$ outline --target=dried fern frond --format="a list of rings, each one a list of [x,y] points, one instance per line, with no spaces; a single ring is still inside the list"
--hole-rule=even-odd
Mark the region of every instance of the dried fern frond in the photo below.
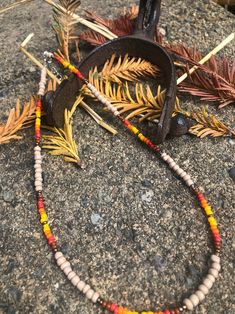
[[[29,127],[33,124],[35,117],[35,102],[33,98],[31,98],[30,101],[25,103],[22,110],[21,109],[20,103],[19,99],[17,100],[15,108],[11,108],[6,124],[0,125],[0,144],[4,144],[9,142],[10,140],[15,139],[21,139],[22,137],[16,134],[20,129]]]
[[[204,106],[201,111],[195,110],[192,113],[186,112],[185,115],[193,119],[198,122],[197,124],[192,126],[189,130],[190,133],[197,136],[198,137],[203,138],[209,136],[213,137],[230,136],[235,137],[235,131],[232,130],[228,127],[222,122],[216,118],[216,116],[208,114]]]
[[[160,71],[157,66],[153,65],[148,61],[144,60],[140,58],[130,57],[127,54],[123,57],[120,56],[116,63],[116,56],[114,53],[110,59],[111,60],[107,60],[99,74],[98,73],[99,77],[118,83],[122,83],[121,79],[128,81],[138,81],[141,76],[149,76],[154,77],[160,73]],[[97,68],[94,68],[93,75],[96,76],[97,74]]]
[[[216,58],[212,56],[209,61],[202,65],[198,63],[202,58],[202,54],[199,50],[195,48],[193,49],[181,44],[172,44],[165,47],[187,65],[190,64],[197,65],[199,68],[193,74],[189,75],[189,78],[179,85],[179,91],[190,94],[194,96],[200,97],[200,99],[204,101],[215,102],[219,103],[219,108],[222,108],[226,106],[235,102],[235,57],[231,63],[226,59]]]
[[[80,4],[80,0],[59,0],[60,4],[62,8],[56,7],[54,10],[54,19],[55,23],[53,26],[53,28],[56,34],[59,45],[59,49],[63,54],[65,58],[69,61],[69,45],[71,41],[78,40],[78,36],[73,35],[74,28],[73,27],[75,21],[72,15],[76,11]]]
[[[128,35],[133,33],[134,27],[134,20],[138,13],[138,6],[133,6],[129,9],[127,9],[125,13],[120,15],[119,18],[113,20],[109,19],[105,19],[89,11],[86,11],[87,18],[93,22],[99,25],[105,26],[106,27],[113,33],[119,37],[120,36]],[[107,41],[107,38],[103,36],[92,30],[83,33],[79,36],[80,38],[81,39],[91,44],[96,46],[102,44]]]
[[[156,95],[154,95],[149,85],[145,85],[138,83],[133,84],[134,91],[132,96],[130,85],[128,83],[120,85],[105,79],[100,78],[97,74],[97,76],[92,75],[92,71],[90,71],[89,82],[95,86],[97,90],[111,102],[118,110],[121,114],[128,113],[127,117],[128,119],[141,114],[144,117],[141,117],[141,121],[147,118],[151,119],[155,119],[160,117],[164,102],[164,94],[161,90],[160,86],[157,87]],[[90,91],[89,89],[84,86],[83,92],[87,95],[91,97],[95,100],[97,100]],[[179,110],[179,103],[177,98],[176,105],[176,109]]]
[[[49,154],[59,156],[64,156],[64,160],[68,162],[72,162],[77,164],[77,165],[81,166],[81,160],[78,154],[78,149],[76,143],[73,138],[72,124],[71,113],[69,110],[65,109],[64,118],[65,122],[64,123],[64,129],[59,129],[55,127],[43,127],[54,133],[56,135],[43,135],[43,139],[44,139],[42,147],[49,150]]]

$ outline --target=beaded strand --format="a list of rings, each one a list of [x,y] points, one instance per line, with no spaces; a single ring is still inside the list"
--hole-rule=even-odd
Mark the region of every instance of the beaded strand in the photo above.
[[[138,139],[159,155],[159,156],[183,181],[191,190],[197,198],[207,217],[208,223],[210,227],[213,239],[214,251],[210,258],[210,267],[208,273],[196,291],[187,298],[183,300],[182,304],[173,308],[160,311],[144,311],[140,312],[134,311],[104,299],[86,283],[80,279],[80,278],[72,268],[70,263],[58,249],[56,242],[49,225],[42,194],[42,179],[41,156],[40,140],[41,136],[40,132],[41,110],[41,97],[44,92],[46,80],[46,69],[44,68],[42,72],[36,108],[35,136],[36,140],[35,153],[35,186],[37,198],[37,205],[44,234],[46,237],[49,245],[52,249],[57,264],[71,283],[90,300],[112,313],[117,314],[179,314],[185,311],[192,311],[198,304],[204,300],[219,274],[221,268],[219,255],[221,247],[221,240],[216,220],[211,207],[204,196],[188,174],[165,152],[161,152],[160,148],[144,135],[133,125],[126,119],[121,117],[117,109],[106,98],[102,96],[96,88],[86,80],[82,74],[71,64],[56,54],[46,53],[47,56],[54,58],[67,68],[86,84],[94,96],[98,98],[102,104],[116,116],[117,116],[127,129],[131,131]]]

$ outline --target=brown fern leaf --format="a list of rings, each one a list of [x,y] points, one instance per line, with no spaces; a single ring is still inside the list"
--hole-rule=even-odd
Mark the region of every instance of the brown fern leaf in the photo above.
[[[134,27],[134,20],[138,13],[138,7],[133,5],[130,9],[126,9],[128,10],[118,18],[113,20],[109,19],[105,19],[92,12],[88,11],[86,11],[86,15],[88,19],[95,23],[106,27],[112,32],[119,37],[120,36],[128,35],[133,33]],[[101,35],[94,31],[86,31],[80,35],[80,39],[81,39],[91,44],[97,46],[102,44],[106,42],[107,38],[102,35]]]
[[[199,67],[193,74],[189,75],[189,78],[187,79],[179,85],[179,91],[193,95],[198,97],[202,100],[219,103],[219,109],[235,102],[235,57],[230,65],[227,59],[215,58],[213,55],[208,62],[201,66],[198,62],[202,59],[202,54],[198,49],[194,48],[195,49],[188,48],[184,45],[172,44],[165,47],[170,51],[179,59],[184,62],[188,66],[189,64],[196,65]]]
[[[20,102],[21,101],[17,100],[15,108],[11,109],[6,123],[2,125],[0,125],[0,144],[4,144],[9,142],[10,140],[15,139],[21,139],[22,137],[16,134],[20,129],[29,127],[33,124],[35,117],[35,102],[33,98],[31,98],[29,102],[25,103],[25,104],[22,110],[21,110],[20,106]]]
[[[213,137],[230,136],[235,137],[235,131],[232,130],[228,127],[215,116],[213,115],[209,115],[206,110],[204,106],[201,111],[195,110],[191,113],[187,112],[185,114],[186,116],[191,118],[198,122],[197,123],[197,124],[192,126],[189,130],[190,133],[195,135],[198,137],[203,138],[209,136]]]
[[[53,28],[56,34],[59,45],[59,48],[62,53],[67,60],[69,61],[69,45],[71,41],[78,40],[78,36],[73,35],[74,28],[73,30],[74,19],[72,15],[76,10],[80,4],[80,0],[59,0],[60,3],[62,7],[61,9],[59,8],[54,9],[54,22]]]

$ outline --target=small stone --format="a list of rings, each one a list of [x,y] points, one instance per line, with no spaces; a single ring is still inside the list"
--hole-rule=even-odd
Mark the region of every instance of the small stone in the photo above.
[[[15,267],[15,261],[12,259],[10,259],[8,263],[7,268],[5,272],[5,274],[8,274],[12,272]]]
[[[233,180],[235,183],[235,167],[234,167],[229,170],[228,171],[229,175]]]
[[[101,218],[100,214],[96,213],[92,213],[91,216],[91,221],[93,225],[100,225],[102,221],[102,216]]]
[[[166,260],[164,260],[162,256],[158,255],[157,254],[154,258],[154,267],[157,272],[161,272],[164,271],[165,267],[166,269],[167,264]]]
[[[151,188],[152,186],[152,185],[151,181],[147,180],[143,180],[142,182],[141,180],[141,185],[146,188]]]
[[[22,296],[22,293],[18,288],[14,287],[10,287],[8,291],[9,291],[9,296],[11,300],[12,303],[18,303],[20,300]]]
[[[13,201],[14,197],[14,193],[10,191],[6,190],[4,192],[3,190],[2,196],[4,201],[9,203]]]
[[[145,192],[145,193],[141,195],[141,200],[144,202],[150,203],[151,202],[154,195],[154,194],[153,190],[148,190],[146,191]]]

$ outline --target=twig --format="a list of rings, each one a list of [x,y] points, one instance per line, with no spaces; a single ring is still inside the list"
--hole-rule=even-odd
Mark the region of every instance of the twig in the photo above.
[[[215,55],[221,50],[229,43],[235,38],[235,33],[231,33],[230,35],[217,46],[203,58],[202,58],[198,63],[202,65],[208,61],[211,57]],[[191,74],[198,69],[198,66],[194,66],[190,69],[189,69],[188,73],[184,73],[182,76],[177,79],[177,85],[178,85],[184,81],[188,76],[188,74]]]
[[[3,13],[4,13],[10,10],[15,8],[20,5],[24,3],[32,1],[33,0],[21,0],[19,1],[14,3],[0,10],[0,14]]]
[[[106,123],[105,122],[97,113],[93,110],[83,101],[81,101],[80,105],[84,108],[97,123],[108,131],[114,135],[116,135],[118,132],[112,127]]]
[[[69,11],[69,12],[66,13],[71,13],[71,15],[76,21],[78,23],[82,24],[95,31],[101,34],[106,37],[106,38],[111,39],[117,38],[118,37],[114,34],[104,26],[99,25],[89,21]],[[58,9],[62,11],[62,12],[66,12],[66,11],[63,7],[58,4],[57,4],[51,0],[44,0],[44,1]]]
[[[27,51],[25,47],[27,44],[31,39],[34,35],[32,32],[30,35],[29,34],[25,40],[24,40],[20,46],[21,51],[36,65],[41,69],[44,67],[42,63],[38,60],[30,53]],[[51,71],[47,69],[47,72],[49,76],[59,84],[60,82],[60,81]]]

